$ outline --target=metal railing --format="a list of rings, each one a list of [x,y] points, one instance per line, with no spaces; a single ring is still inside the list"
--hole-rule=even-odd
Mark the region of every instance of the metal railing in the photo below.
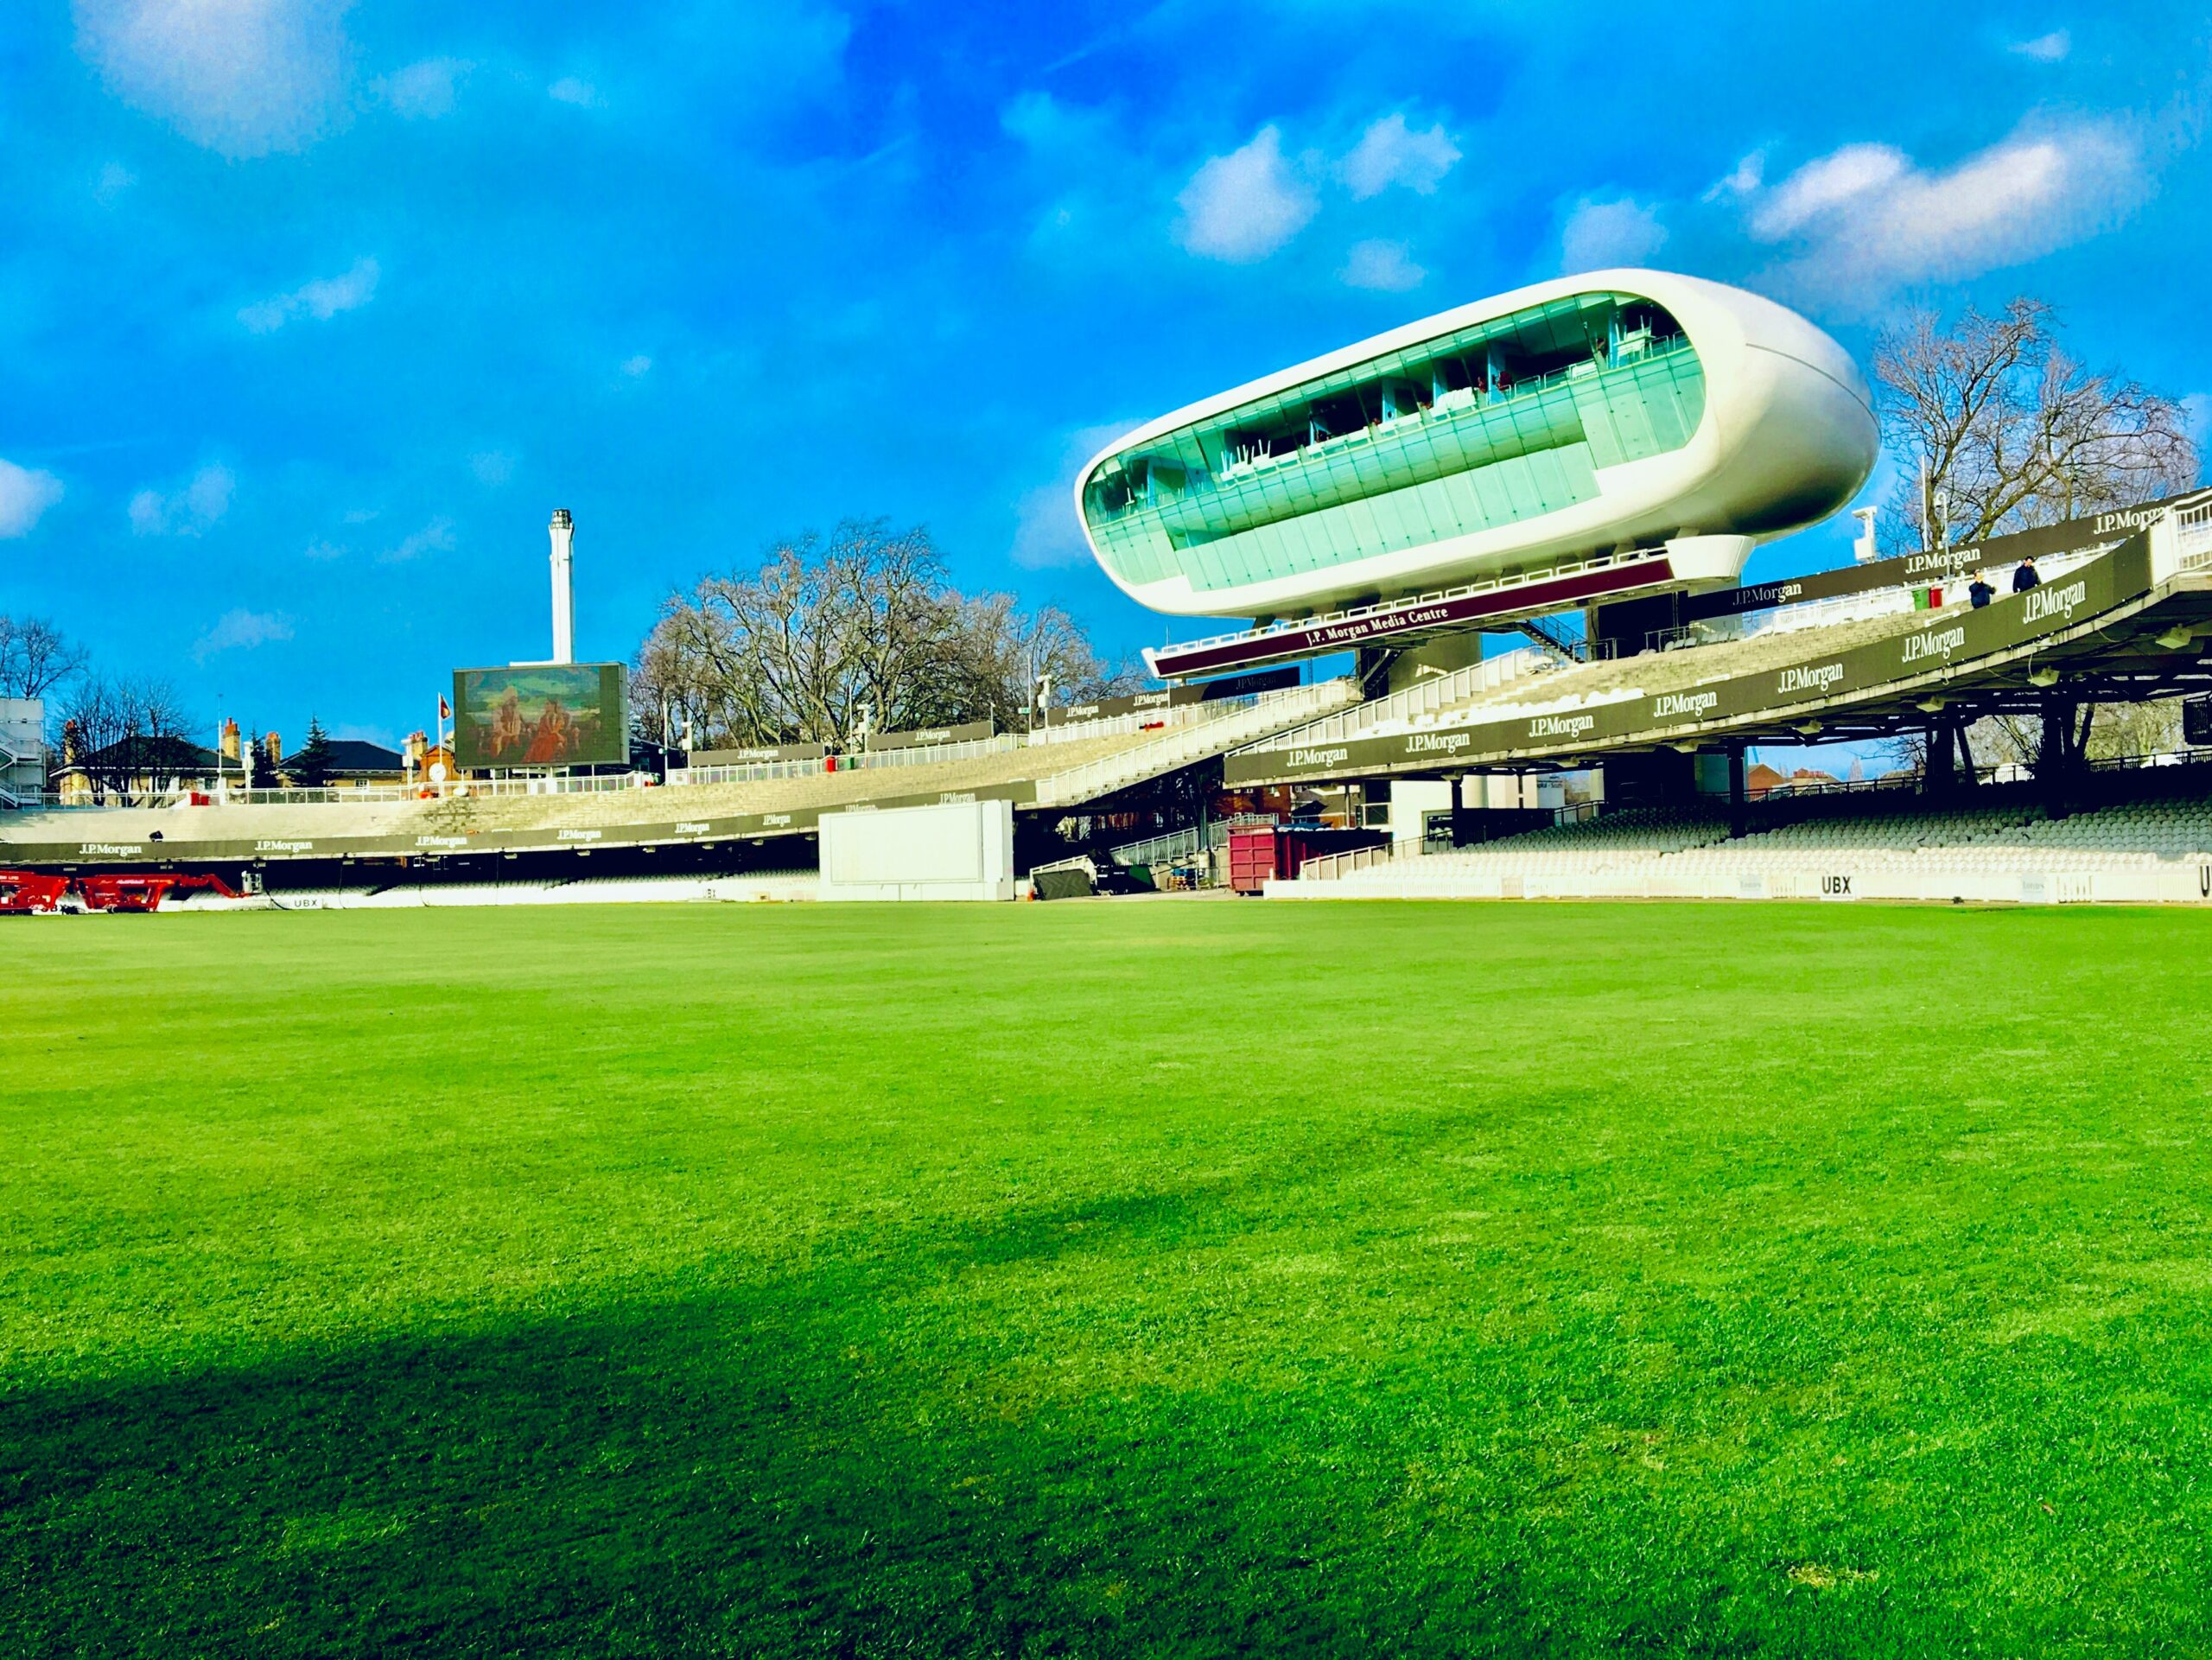
[[[828,770],[826,758],[814,758],[768,762],[724,763],[695,767],[671,767],[667,774],[670,785],[678,786],[817,776]]]
[[[652,781],[641,773],[621,773],[416,782],[413,784],[341,786],[238,789],[220,785],[214,791],[193,790],[188,793],[207,794],[215,805],[351,805],[461,797],[497,797],[617,792],[645,786]],[[172,801],[188,792],[172,791]]]
[[[2212,500],[2197,505],[2171,509],[2165,516],[2176,549],[2177,569],[2196,570],[2212,565]]]
[[[1258,694],[1248,701],[1243,699],[1212,720],[1162,734],[1158,739],[1038,779],[1037,797],[1040,805],[1087,800],[1131,783],[1171,771],[1224,747],[1240,747],[1248,736],[1265,735],[1281,723],[1295,722],[1310,711],[1357,697],[1353,684],[1347,678]]]
[[[1215,718],[1226,709],[1240,705],[1243,699],[1222,699],[1206,703],[1169,705],[1097,719],[1066,722],[1039,728],[1027,735],[1027,742],[1034,747],[1133,733],[1155,728],[1164,728],[1192,724]]]
[[[1110,848],[1108,851],[1116,862],[1124,867],[1147,866],[1191,858],[1206,850],[1206,826],[1193,826]]]
[[[836,772],[887,769],[944,763],[1010,752],[1023,746],[1023,734],[1007,733],[989,738],[942,744],[921,745],[893,749],[866,751],[836,757]],[[827,770],[825,763],[815,763],[817,772]]]
[[[1224,700],[1216,703],[1173,706],[1090,720],[1065,722],[1026,733],[1008,732],[987,739],[876,751],[859,751],[823,758],[777,762],[736,763],[669,769],[668,782],[672,785],[704,785],[815,776],[828,773],[931,765],[1010,752],[1023,747],[1042,747],[1133,733],[1154,728],[1170,728],[1202,723],[1235,711],[1243,700]]]
[[[245,789],[218,784],[213,790],[190,781],[125,805],[106,801],[67,801],[53,792],[45,792],[42,805],[71,811],[139,811],[182,809],[195,796],[204,797],[208,806],[356,805],[460,798],[619,792],[653,785],[643,774],[623,774],[530,779],[473,779],[398,785]]]
[[[0,739],[0,807],[14,810],[38,805],[43,797],[44,750],[41,744],[34,754],[17,753],[8,741]],[[36,781],[27,785],[12,784],[7,780],[7,773],[29,767]]]
[[[1295,728],[1249,747],[1262,752],[1344,740],[1381,724],[1410,721],[1528,677],[1550,671],[1556,661],[1532,646],[1505,652]]]
[[[1354,872],[1397,862],[1404,858],[1424,856],[1427,850],[1424,835],[1396,838],[1382,843],[1317,855],[1302,862],[1295,880],[1320,881],[1337,881]]]

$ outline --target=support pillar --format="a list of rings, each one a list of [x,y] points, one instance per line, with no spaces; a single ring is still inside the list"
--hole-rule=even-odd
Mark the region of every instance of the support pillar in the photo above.
[[[1727,747],[1729,798],[1729,835],[1732,839],[1741,839],[1747,834],[1747,801],[1745,745],[1736,741]]]
[[[1954,792],[1955,756],[1950,722],[1940,714],[1931,718],[1926,728],[1923,792],[1931,798],[1946,798]]]
[[[2042,734],[2035,773],[2047,812],[2053,817],[2067,817],[2072,811],[2087,769],[2087,742],[2094,712],[2094,703],[2083,705],[2061,692],[2045,692],[2042,699]]]

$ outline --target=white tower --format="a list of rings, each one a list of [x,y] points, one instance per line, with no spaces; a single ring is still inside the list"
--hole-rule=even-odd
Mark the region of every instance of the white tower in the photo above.
[[[573,537],[573,519],[569,509],[555,509],[550,524],[552,612],[552,639],[551,662],[568,665],[575,660],[573,647],[574,610],[571,571],[571,550]]]

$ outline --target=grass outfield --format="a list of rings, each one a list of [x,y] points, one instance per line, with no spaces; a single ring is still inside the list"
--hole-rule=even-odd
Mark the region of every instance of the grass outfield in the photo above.
[[[588,907],[0,923],[0,1655],[1248,1653],[2110,1654],[2212,1648],[2212,917],[2182,912],[1854,907],[1116,903],[995,907]]]

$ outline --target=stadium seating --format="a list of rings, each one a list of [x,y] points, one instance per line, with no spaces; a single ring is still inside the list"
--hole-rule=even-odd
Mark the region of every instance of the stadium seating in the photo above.
[[[1352,700],[1351,683],[1339,680],[1265,694],[1154,730],[1123,721],[1101,723],[1096,733],[972,753],[966,745],[944,760],[918,758],[817,773],[666,787],[538,794],[458,791],[440,798],[191,807],[48,810],[0,815],[0,863],[10,843],[161,843],[187,858],[194,843],[304,841],[353,836],[461,836],[487,830],[617,829],[628,824],[663,824],[686,817],[827,810],[872,801],[992,789],[1033,782],[1040,805],[1071,805],[1169,772]]]
[[[1731,841],[1725,818],[1707,811],[1630,811],[1441,853],[1424,853],[1409,843],[1389,856],[1322,861],[1299,881],[1270,884],[1270,895],[1298,897],[1491,897],[1526,895],[1783,897],[1823,894],[1835,897],[2203,899],[2212,888],[2212,800],[2196,793],[2126,800],[2055,818],[2024,788],[1983,792],[1991,799],[1943,811],[1918,802],[1899,807],[1887,792],[1772,805],[1758,811],[1750,835]]]

